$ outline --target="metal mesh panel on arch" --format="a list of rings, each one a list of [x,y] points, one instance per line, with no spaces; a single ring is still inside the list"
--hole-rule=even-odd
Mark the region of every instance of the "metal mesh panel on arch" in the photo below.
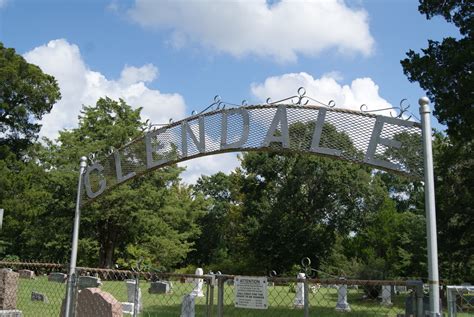
[[[85,189],[82,203],[86,203],[124,181],[157,168],[202,156],[226,152],[251,151],[269,151],[307,153],[326,156],[351,162],[369,165],[377,169],[401,174],[414,179],[421,179],[423,175],[423,161],[420,124],[416,122],[355,111],[307,105],[278,105],[259,105],[217,110],[193,116],[147,132],[141,137],[116,150],[104,159],[89,165],[84,177]]]

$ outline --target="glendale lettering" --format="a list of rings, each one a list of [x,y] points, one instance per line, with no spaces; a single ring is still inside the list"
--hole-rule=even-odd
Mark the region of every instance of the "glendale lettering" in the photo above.
[[[124,182],[146,171],[193,157],[230,151],[261,150],[273,150],[272,144],[279,144],[280,148],[331,156],[361,163],[361,157],[348,157],[353,154],[343,153],[343,149],[325,147],[321,146],[324,137],[323,128],[325,124],[331,124],[338,129],[334,124],[334,117],[327,123],[327,113],[333,110],[322,107],[306,108],[305,111],[315,111],[311,120],[305,119],[301,114],[301,123],[307,125],[311,124],[315,126],[311,134],[311,142],[309,146],[298,138],[290,138],[289,111],[293,111],[291,124],[295,124],[299,117],[298,109],[289,105],[279,105],[266,107],[244,107],[232,109],[223,109],[210,114],[203,114],[189,118],[162,128],[148,132],[144,135],[142,143],[144,147],[143,151],[146,155],[142,158],[132,153],[127,158],[127,151],[122,150],[113,152],[113,164],[104,165],[110,170],[104,171],[104,166],[98,163],[94,164],[87,169],[84,175],[84,183],[86,195],[91,199],[100,195],[110,186]],[[413,172],[404,166],[383,159],[377,152],[378,145],[382,145],[386,149],[392,148],[396,149],[402,146],[401,142],[393,139],[396,130],[401,131],[414,126],[414,122],[383,116],[376,116],[374,125],[370,135],[357,135],[358,139],[365,138],[368,145],[363,156],[362,163],[409,174]],[[129,171],[125,176],[121,165],[127,161],[137,165],[143,164],[139,171]],[[262,119],[261,112],[274,110],[271,119],[267,116]],[[342,114],[339,111],[338,116],[346,115],[354,117],[363,115],[358,113]],[[390,125],[390,133],[383,134],[385,125]],[[359,147],[359,151],[365,151]],[[108,178],[104,177],[105,172]]]

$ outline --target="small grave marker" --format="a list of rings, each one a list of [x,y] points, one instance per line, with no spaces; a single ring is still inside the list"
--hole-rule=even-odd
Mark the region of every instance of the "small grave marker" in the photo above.
[[[63,273],[57,272],[53,272],[48,275],[48,281],[60,283],[65,283],[67,279],[67,275]]]
[[[101,286],[102,284],[100,278],[91,276],[80,276],[78,282],[78,288],[81,290],[85,288],[96,288]]]
[[[20,270],[18,271],[20,279],[21,278],[32,279],[36,278],[35,277],[34,271],[28,270],[24,269],[26,270]]]
[[[49,303],[49,301],[46,295],[38,292],[33,291],[31,294],[31,301],[40,301],[42,302]]]
[[[147,291],[151,294],[167,294],[171,292],[171,290],[170,283],[165,281],[157,281],[155,282],[151,282],[150,287]]]

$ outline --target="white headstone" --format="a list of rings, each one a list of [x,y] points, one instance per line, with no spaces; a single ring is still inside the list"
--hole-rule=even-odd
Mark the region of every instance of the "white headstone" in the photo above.
[[[389,285],[383,285],[381,291],[381,298],[382,300],[381,305],[387,306],[391,306],[392,305],[391,298],[391,286]]]
[[[347,312],[351,311],[351,309],[349,304],[347,301],[347,285],[339,285],[338,290],[338,300],[336,306],[336,311],[343,312]]]
[[[195,296],[191,295],[193,294],[189,294],[184,296],[182,302],[181,313],[180,317],[195,317]]]
[[[190,294],[191,296],[200,297],[204,297],[203,290],[202,292],[203,283],[203,279],[199,278],[195,278],[194,283],[194,287],[191,293]],[[197,268],[195,272],[195,275],[203,276],[203,269],[201,268]]]
[[[304,306],[304,283],[302,282],[298,282],[296,288],[296,293],[294,301],[294,304],[295,308],[303,308]],[[297,278],[300,279],[306,279],[305,273],[298,273]]]
[[[126,280],[127,292],[128,298],[128,302],[133,303],[137,305],[137,311],[141,313],[142,305],[142,297],[141,290],[142,289],[138,288],[138,299],[135,298],[135,289],[136,281],[132,279],[128,280]]]

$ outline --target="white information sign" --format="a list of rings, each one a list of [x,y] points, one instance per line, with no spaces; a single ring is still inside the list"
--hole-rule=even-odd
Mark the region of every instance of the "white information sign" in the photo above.
[[[267,277],[236,276],[234,279],[235,307],[240,308],[263,309],[268,309]]]

